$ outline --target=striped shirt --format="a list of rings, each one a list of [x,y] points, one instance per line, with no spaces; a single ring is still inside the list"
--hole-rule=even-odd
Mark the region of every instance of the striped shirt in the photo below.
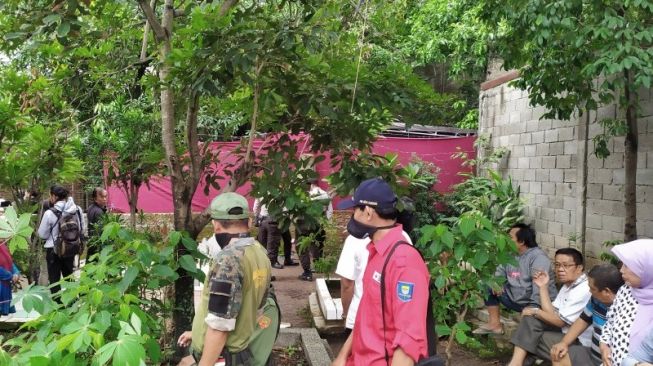
[[[606,322],[606,315],[609,307],[592,297],[588,302],[583,312],[580,317],[583,321],[589,324],[592,324],[593,332],[591,346],[591,355],[593,360],[598,364],[602,364],[601,353],[599,348],[600,338],[603,327]]]

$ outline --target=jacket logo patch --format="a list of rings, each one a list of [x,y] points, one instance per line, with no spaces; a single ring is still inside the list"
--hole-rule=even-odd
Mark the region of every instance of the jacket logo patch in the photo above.
[[[270,326],[271,322],[271,319],[268,317],[264,315],[258,319],[258,327],[261,329],[266,329]]]
[[[372,276],[373,280],[379,283],[380,283],[381,279],[381,275],[380,273],[375,271]]]
[[[399,281],[397,284],[397,295],[400,301],[407,302],[412,301],[413,297],[414,284],[412,283],[405,282]]]

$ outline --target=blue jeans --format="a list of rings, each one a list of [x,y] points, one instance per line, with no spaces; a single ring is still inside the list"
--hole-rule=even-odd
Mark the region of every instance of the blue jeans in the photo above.
[[[488,297],[485,301],[485,306],[497,306],[502,303],[506,308],[512,311],[520,313],[527,306],[525,305],[519,304],[512,301],[507,294],[504,287],[503,293],[499,296],[493,293],[491,289],[488,290]]]

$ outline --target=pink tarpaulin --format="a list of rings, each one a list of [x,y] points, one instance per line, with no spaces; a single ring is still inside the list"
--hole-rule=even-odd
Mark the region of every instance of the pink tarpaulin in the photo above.
[[[383,155],[390,153],[398,154],[400,162],[404,164],[409,162],[414,155],[425,161],[431,162],[440,168],[439,179],[435,189],[441,192],[448,192],[452,186],[464,180],[459,173],[469,171],[469,168],[463,167],[461,160],[452,158],[453,154],[460,151],[468,153],[471,158],[475,156],[473,144],[476,137],[426,138],[379,137],[373,145],[372,152]],[[169,213],[173,211],[171,188],[170,180],[166,177],[151,178],[149,188],[143,185],[139,192],[138,208],[147,213]],[[112,212],[129,212],[129,207],[127,199],[123,191],[114,185],[108,188],[109,198],[109,207]],[[202,182],[193,197],[192,206],[193,211],[200,212],[208,206],[211,200],[218,192],[210,187],[208,196],[204,194],[204,186]],[[236,161],[236,157],[229,153],[241,143],[235,142],[228,142],[224,143],[215,143],[214,148],[219,149],[221,165]],[[328,163],[322,162],[316,168],[319,175],[325,177],[331,173],[331,168]],[[247,197],[250,190],[249,183],[236,190]],[[264,141],[256,141],[253,149],[258,149]],[[327,189],[326,183],[320,182],[321,187]]]

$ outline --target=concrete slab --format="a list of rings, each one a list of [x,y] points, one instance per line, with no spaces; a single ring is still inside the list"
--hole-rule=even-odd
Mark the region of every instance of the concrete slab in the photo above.
[[[338,320],[342,319],[343,310],[341,300],[340,298],[333,298],[328,288],[326,280],[323,278],[319,278],[315,280],[316,284],[316,292],[318,299],[320,308],[322,312],[323,317],[327,320]]]
[[[330,366],[332,359],[328,345],[327,345],[314,328],[289,328],[287,329],[281,329],[277,344],[285,347],[293,344],[282,343],[298,338],[310,366]]]

